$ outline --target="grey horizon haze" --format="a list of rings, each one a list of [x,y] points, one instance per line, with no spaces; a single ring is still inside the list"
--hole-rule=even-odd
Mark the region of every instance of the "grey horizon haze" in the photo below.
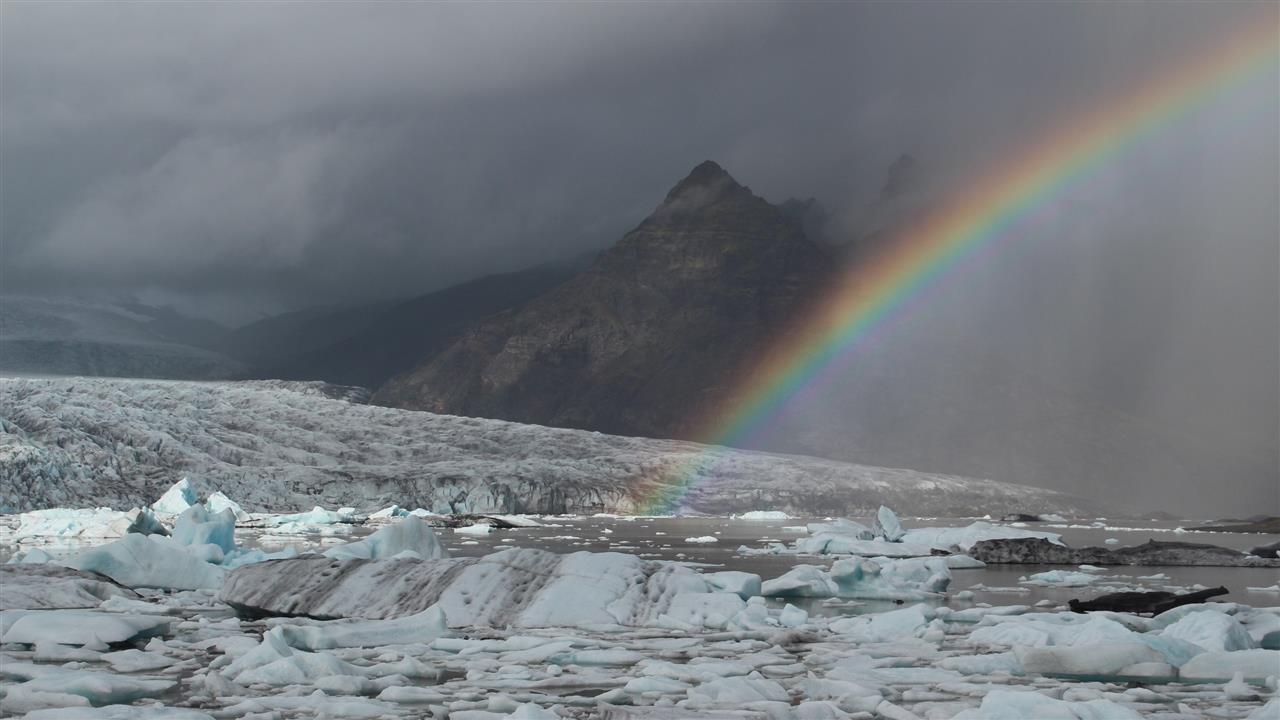
[[[551,4],[5,3],[0,9],[0,292],[132,298],[235,325],[287,310],[408,297],[476,277],[572,257],[608,246],[647,215],[675,182],[702,160],[712,159],[769,201],[814,197],[828,212],[825,232],[838,237],[862,232],[890,164],[905,152],[916,158],[930,197],[942,197],[1064,120],[1121,98],[1145,80],[1168,76],[1245,24],[1278,23],[1274,4],[1226,2],[1148,3]],[[1045,444],[1052,443],[1053,398],[1068,398],[1208,444],[1242,475],[1136,486],[1061,478],[1056,487],[1126,501],[1133,508],[1216,514],[1280,513],[1280,81],[1274,66],[1223,89],[1105,162],[1084,183],[1055,196],[982,266],[958,271],[876,341],[885,358],[912,351],[954,353],[957,367],[1025,373],[1044,396],[1008,396],[1004,379],[957,389],[936,376],[908,381],[938,384],[958,406],[970,400],[1044,424]],[[850,402],[840,377],[793,404],[806,433],[840,431]],[[762,448],[788,442],[765,436]]]

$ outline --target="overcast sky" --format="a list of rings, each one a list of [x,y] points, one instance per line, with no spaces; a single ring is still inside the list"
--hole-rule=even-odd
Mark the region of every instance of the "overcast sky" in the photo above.
[[[616,3],[581,4],[9,3],[0,11],[0,197],[5,291],[112,291],[139,294],[232,321],[293,307],[418,293],[483,273],[519,268],[607,245],[637,223],[693,164],[711,157],[772,201],[815,195],[834,210],[863,201],[899,152],[912,151],[933,176],[962,175],[1057,118],[1101,100],[1250,17],[1275,18],[1266,5],[1195,4],[961,3],[811,5]],[[1190,152],[1178,170],[1195,173],[1215,159]],[[1149,197],[1125,202],[1156,216]]]
[[[481,275],[562,259],[610,244],[639,222],[691,167],[710,157],[769,200],[815,196],[837,217],[857,222],[895,157],[910,151],[937,193],[961,186],[1047,128],[1128,95],[1141,82],[1175,73],[1197,52],[1219,50],[1240,26],[1278,23],[1275,3],[660,3],[530,4],[326,3],[4,3],[0,10],[0,277],[3,292],[128,295],[236,324],[286,309],[413,295]],[[1139,417],[1155,417],[1263,460],[1240,497],[1280,510],[1275,468],[1280,361],[1279,75],[1274,67],[1222,92],[1107,163],[1088,182],[1053,200],[987,268],[955,279],[944,326],[994,355],[1015,348],[1057,381]]]

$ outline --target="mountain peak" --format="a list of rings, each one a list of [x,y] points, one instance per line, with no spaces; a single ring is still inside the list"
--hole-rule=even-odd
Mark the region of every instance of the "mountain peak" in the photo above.
[[[725,170],[717,163],[711,160],[706,160],[693,168],[688,175],[674,186],[667,195],[666,200],[668,202],[695,192],[705,192],[710,191],[718,195],[722,189],[745,189]]]

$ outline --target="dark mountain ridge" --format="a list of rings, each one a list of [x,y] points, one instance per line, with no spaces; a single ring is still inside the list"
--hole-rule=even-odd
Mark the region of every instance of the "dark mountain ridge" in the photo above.
[[[829,255],[806,237],[797,218],[752,193],[715,163],[707,160],[678,182],[650,215],[579,275],[527,304],[485,320],[420,367],[389,382],[376,393],[373,401],[390,406],[652,437],[688,437],[700,417],[724,398],[736,374],[782,332],[832,275]]]

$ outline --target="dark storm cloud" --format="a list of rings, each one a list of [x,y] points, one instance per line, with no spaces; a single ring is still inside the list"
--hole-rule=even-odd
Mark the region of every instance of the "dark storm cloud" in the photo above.
[[[1205,39],[1240,14],[1207,5],[1168,8],[962,5],[741,6],[652,4],[617,5],[255,4],[10,4],[4,10],[0,102],[6,288],[145,290],[195,298],[229,294],[276,306],[410,293],[485,272],[515,268],[605,245],[641,218],[684,171],[711,156],[768,196],[816,195],[837,209],[874,188],[890,159],[908,148],[929,159],[936,174],[998,151],[999,145],[1162,61],[1187,39]]]

